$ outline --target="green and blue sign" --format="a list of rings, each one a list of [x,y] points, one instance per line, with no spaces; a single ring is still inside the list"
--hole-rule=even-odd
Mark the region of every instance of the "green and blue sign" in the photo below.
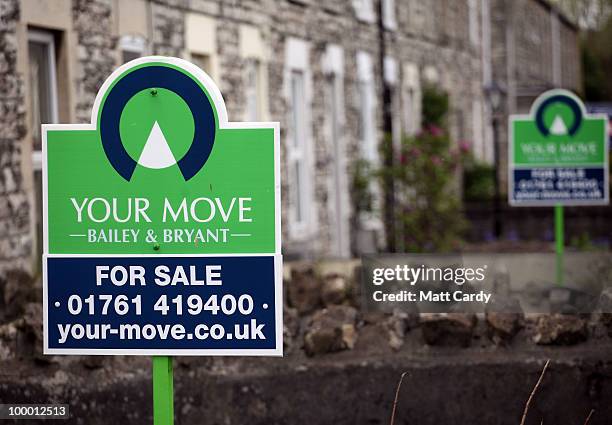
[[[240,355],[282,355],[282,307],[280,231],[279,123],[230,123],[219,89],[202,70],[180,58],[146,57],[124,64],[107,79],[94,101],[91,124],[56,124],[43,126],[44,244],[44,300],[45,354]]]
[[[511,115],[509,122],[509,191],[509,203],[513,206],[595,205],[604,205],[609,204],[607,120],[605,115],[587,114],[583,104],[578,97],[566,90],[555,89],[544,93],[536,99],[528,115]]]

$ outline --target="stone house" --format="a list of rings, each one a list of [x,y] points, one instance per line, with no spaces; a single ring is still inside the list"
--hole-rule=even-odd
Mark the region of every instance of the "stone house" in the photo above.
[[[528,113],[531,105],[540,93],[552,88],[563,88],[571,90],[580,95],[582,91],[582,79],[578,32],[578,27],[549,2],[528,0],[508,1],[496,0],[491,11],[491,57],[487,60],[492,66],[484,74],[485,86],[495,79],[505,93],[499,109],[502,125],[500,131],[500,166],[498,170],[501,186],[505,190],[507,186],[507,115],[512,114],[521,114]]]
[[[230,121],[272,120],[281,122],[283,248],[287,258],[346,258],[361,252],[381,249],[384,236],[381,214],[355,214],[351,197],[351,170],[358,158],[380,164],[378,144],[382,136],[382,82],[390,86],[393,140],[420,130],[421,94],[425,84],[437,85],[450,95],[449,127],[454,141],[469,140],[478,159],[492,161],[491,113],[483,88],[496,78],[506,89],[504,113],[521,111],[538,90],[558,84],[577,91],[581,87],[576,28],[544,0],[380,0],[382,35],[378,20],[379,0],[0,0],[0,271],[15,267],[37,272],[40,263],[41,241],[41,123],[89,122],[94,96],[106,77],[120,64],[137,57],[152,54],[182,57],[198,64],[217,82],[225,99]]]

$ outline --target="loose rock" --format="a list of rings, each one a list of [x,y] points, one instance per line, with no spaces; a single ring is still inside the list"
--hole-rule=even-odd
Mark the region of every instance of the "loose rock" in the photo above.
[[[286,283],[288,303],[292,307],[296,308],[300,314],[311,312],[321,305],[321,281],[316,275],[313,267],[307,267],[302,269],[298,268],[292,269],[291,274],[291,281]]]
[[[11,322],[0,326],[0,361],[5,361],[16,357],[16,340],[18,331],[17,327],[15,323]]]
[[[19,332],[18,338],[19,350],[22,354],[46,361],[50,359],[44,357],[43,352],[43,334],[42,311],[42,306],[37,303],[30,303],[25,306],[25,312],[23,318],[19,322],[18,326]]]
[[[535,332],[533,336],[533,340],[536,344],[545,345],[571,345],[579,343],[586,340],[588,336],[587,320],[577,315],[555,314],[550,315],[542,315],[537,317],[535,324]]]
[[[23,270],[17,269],[6,271],[0,281],[0,322],[9,321],[21,316],[24,314],[24,307],[27,303],[38,302],[39,289],[35,287],[32,276]]]
[[[420,319],[423,337],[427,345],[456,346],[466,347],[470,345],[477,320],[475,314],[449,313],[422,313]]]
[[[607,330],[609,336],[612,337],[612,287],[604,289],[601,293],[598,303],[597,309],[601,323],[604,325]]]
[[[495,301],[485,309],[485,318],[487,326],[487,332],[490,339],[496,344],[500,344],[510,342],[522,326],[524,317],[520,303],[514,299],[507,299],[503,301]]]
[[[357,333],[355,327],[357,316],[357,312],[355,308],[348,306],[330,306],[330,307],[316,312],[312,317],[309,329],[306,333],[304,339],[304,346],[305,350],[308,355],[315,355],[329,353],[353,348],[357,337]]]
[[[321,295],[322,302],[326,306],[343,303],[348,297],[350,286],[348,279],[344,276],[337,274],[329,274],[323,278],[322,284]]]

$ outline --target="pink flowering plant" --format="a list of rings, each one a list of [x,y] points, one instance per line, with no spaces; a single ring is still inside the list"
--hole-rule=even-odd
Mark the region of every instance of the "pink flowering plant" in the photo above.
[[[468,142],[456,143],[452,142],[445,127],[445,120],[448,103],[446,95],[434,89],[424,92],[423,105],[424,119],[422,130],[414,136],[404,138],[395,157],[399,159],[391,170],[383,170],[382,174],[393,173],[397,220],[402,237],[404,251],[411,252],[453,251],[459,249],[465,224],[461,211],[460,189],[459,178],[463,163],[470,153],[470,146]],[[390,142],[386,142],[385,148],[390,149]]]

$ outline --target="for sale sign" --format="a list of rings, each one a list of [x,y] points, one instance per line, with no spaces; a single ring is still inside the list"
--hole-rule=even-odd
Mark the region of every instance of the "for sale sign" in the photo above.
[[[609,203],[608,167],[607,117],[603,115],[592,115],[586,113],[583,103],[571,92],[564,90],[551,90],[538,97],[532,106],[530,114],[509,116],[509,203],[514,206],[592,205],[604,205]]]
[[[45,354],[260,355],[282,355],[282,326],[279,171],[279,123],[229,123],[225,105],[217,86],[202,70],[180,58],[149,57],[135,60],[117,69],[102,86],[94,102],[91,125],[43,125],[44,233],[44,296]]]

